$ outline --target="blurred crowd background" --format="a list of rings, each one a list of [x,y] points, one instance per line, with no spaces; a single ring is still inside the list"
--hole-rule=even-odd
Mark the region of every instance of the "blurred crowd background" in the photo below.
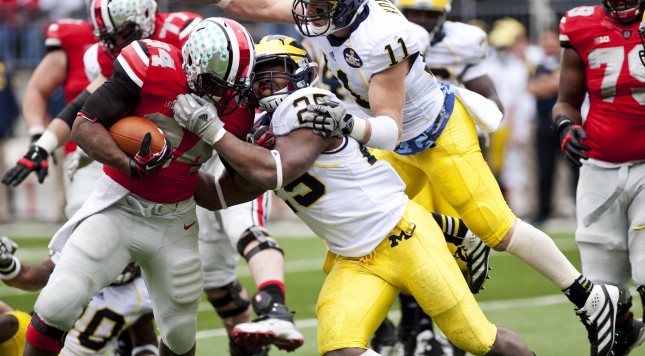
[[[488,33],[490,52],[487,60],[490,70],[489,74],[495,84],[505,108],[504,126],[490,137],[482,137],[482,142],[488,162],[496,175],[510,205],[517,215],[539,225],[554,219],[572,219],[574,212],[574,188],[577,172],[565,164],[558,149],[554,132],[550,128],[550,109],[557,96],[558,69],[560,58],[558,31],[559,20],[567,10],[578,6],[599,5],[601,1],[561,0],[454,0],[448,20],[465,22],[478,26]],[[86,19],[84,0],[0,0],[0,175],[28,150],[29,139],[20,115],[23,90],[33,71],[45,53],[44,38],[45,31],[51,22],[64,18]],[[64,195],[62,189],[62,166],[54,164],[44,184],[38,184],[34,174],[17,188],[0,187],[0,222],[42,221],[56,223],[63,222]],[[205,16],[227,16],[219,7],[205,4],[207,0],[157,0],[161,12],[191,10]],[[244,23],[254,37],[258,39],[267,34],[278,33],[299,37],[293,25]],[[62,90],[50,99],[48,110],[51,115],[57,114],[64,104]],[[275,203],[272,219],[288,218],[292,215],[282,204]]]

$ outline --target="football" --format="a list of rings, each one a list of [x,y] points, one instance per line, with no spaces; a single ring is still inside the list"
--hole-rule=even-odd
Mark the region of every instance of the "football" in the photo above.
[[[119,120],[108,129],[111,136],[121,150],[131,157],[134,157],[140,149],[143,138],[147,132],[151,132],[151,143],[150,148],[153,153],[159,152],[162,148],[164,144],[165,134],[155,124],[146,118],[134,116],[128,116]]]

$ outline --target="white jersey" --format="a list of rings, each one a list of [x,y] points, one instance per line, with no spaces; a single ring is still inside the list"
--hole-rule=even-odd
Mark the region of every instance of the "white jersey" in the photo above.
[[[339,255],[349,257],[359,257],[369,254],[399,222],[406,208],[408,199],[404,192],[405,186],[401,179],[389,164],[370,155],[366,148],[352,138],[344,137],[342,145],[334,150],[321,153],[306,173],[277,191],[277,195],[287,203],[315,234],[325,240],[330,250]],[[277,137],[286,135],[290,132],[299,128],[298,111],[332,93],[319,88],[304,88],[288,96],[273,114],[270,126]]]
[[[317,87],[325,89],[333,93],[336,97],[342,101],[348,113],[360,117],[364,117],[365,113],[356,102],[350,92],[345,89],[342,84],[331,72],[327,63],[327,59],[324,55],[319,45],[320,42],[309,43],[309,44],[313,53],[310,54],[318,64],[318,79],[314,85]]]
[[[81,316],[67,334],[64,347],[60,353],[61,356],[79,356],[102,355],[111,347],[115,346],[114,342],[119,334],[134,324],[144,314],[152,313],[152,306],[150,297],[142,277],[138,276],[131,281],[122,285],[114,286],[108,286],[100,290],[87,306]],[[55,253],[51,259],[55,264],[58,260],[59,254]]]
[[[488,74],[488,70],[484,62],[488,52],[487,36],[485,32],[475,26],[457,22],[446,21],[443,25],[442,29],[428,45],[425,55],[425,62],[433,74],[440,80],[456,84],[460,84]],[[421,26],[415,25],[422,31],[428,33]],[[429,41],[429,35],[422,40]]]
[[[321,48],[326,57],[331,73],[340,80],[366,114],[373,116],[369,106],[368,92],[370,80],[373,75],[383,71],[409,57],[412,61],[412,66],[405,78],[406,95],[403,116],[403,125],[402,142],[416,137],[425,131],[436,121],[444,103],[444,95],[434,77],[427,69],[420,53],[420,44],[412,24],[387,0],[368,0],[363,11],[352,26],[350,36],[340,40],[332,36],[311,37],[310,41]]]

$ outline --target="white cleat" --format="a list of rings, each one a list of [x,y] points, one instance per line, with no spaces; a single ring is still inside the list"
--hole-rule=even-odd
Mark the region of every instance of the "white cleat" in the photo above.
[[[601,284],[594,286],[584,306],[576,311],[582,322],[586,327],[591,347],[590,352],[590,356],[609,356],[613,355],[612,349],[615,341],[615,326],[616,322],[617,306],[620,293],[618,288],[614,286]]]

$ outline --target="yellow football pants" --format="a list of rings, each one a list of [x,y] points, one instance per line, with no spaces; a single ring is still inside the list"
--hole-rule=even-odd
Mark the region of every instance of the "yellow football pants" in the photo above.
[[[487,246],[495,247],[509,231],[516,218],[504,199],[499,186],[482,155],[479,144],[474,122],[459,100],[455,99],[454,110],[443,132],[436,142],[436,146],[414,155],[403,156],[391,151],[373,150],[372,154],[378,159],[386,160],[391,164],[406,184],[406,192],[412,199],[429,184],[451,206],[455,209],[457,216],[463,219],[468,228],[485,242]]]
[[[10,311],[4,314],[9,314],[15,316],[18,321],[18,329],[16,333],[10,338],[1,343],[0,344],[0,355],[5,356],[22,356],[25,344],[25,337],[27,328],[31,320],[31,315],[21,311]]]
[[[443,235],[434,220],[428,217],[429,212],[411,200],[401,221],[375,249],[371,254],[357,258],[342,257],[329,252],[323,270],[328,274],[320,292],[317,305],[319,351],[321,355],[334,350],[345,348],[367,348],[368,341],[385,317],[400,291],[405,290],[415,297],[423,309],[456,346],[475,355],[483,355],[490,351],[496,337],[497,327],[487,320],[470,291],[457,265],[447,248]],[[406,236],[403,232],[413,232]]]

